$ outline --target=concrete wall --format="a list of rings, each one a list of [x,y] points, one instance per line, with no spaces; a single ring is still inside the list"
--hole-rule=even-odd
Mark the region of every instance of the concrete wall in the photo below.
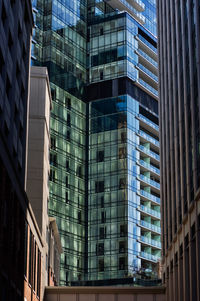
[[[49,145],[50,141],[49,126],[51,103],[51,96],[47,69],[42,67],[31,67],[30,94],[29,124],[28,145],[28,153],[27,176],[27,186],[26,191],[39,227],[44,245],[42,252],[41,273],[41,277],[42,281],[41,286],[42,287],[41,291],[43,292],[46,285],[48,285],[48,270],[46,266],[46,262],[48,257],[48,236],[47,238],[49,221],[48,214],[48,204],[49,194],[48,181],[50,165],[49,164]]]
[[[53,288],[47,287],[45,293],[44,301],[167,301],[165,294],[165,288],[163,287],[103,287],[51,287]]]

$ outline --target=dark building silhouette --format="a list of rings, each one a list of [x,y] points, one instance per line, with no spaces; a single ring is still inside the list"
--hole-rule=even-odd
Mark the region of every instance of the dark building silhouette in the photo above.
[[[162,217],[162,240],[164,271],[163,272],[163,280],[166,284],[167,288],[167,300],[200,300],[200,207],[200,64],[200,42],[199,38],[200,20],[200,1],[195,0],[185,1],[168,1],[162,0],[157,2],[158,8],[159,63],[160,67],[160,127],[161,149],[161,181]]]
[[[30,0],[1,0],[0,3],[0,300],[23,300],[24,270],[24,251],[25,221],[27,201],[24,191],[26,183],[26,149],[27,119],[29,72],[30,40],[33,24],[32,9]]]

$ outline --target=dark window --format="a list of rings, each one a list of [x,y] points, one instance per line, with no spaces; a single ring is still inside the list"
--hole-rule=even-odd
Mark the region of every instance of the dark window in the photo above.
[[[104,259],[100,259],[98,263],[99,267],[99,272],[105,271],[104,270]]]
[[[127,228],[126,225],[120,225],[120,237],[124,237],[125,236],[127,232]]]
[[[121,258],[119,258],[119,270],[124,270],[125,268],[125,258],[123,257]]]
[[[119,253],[124,253],[125,251],[125,242],[123,241],[124,242],[119,242]]]
[[[67,190],[65,193],[65,199],[66,203],[69,203],[69,199],[68,192]]]
[[[101,27],[100,30],[100,35],[103,35],[103,27]]]
[[[29,275],[28,280],[30,285],[32,285],[33,277],[33,236],[31,231],[30,230],[29,243]]]
[[[99,182],[95,182],[95,191],[96,193],[103,192],[104,192],[104,181],[97,181]]]
[[[69,170],[69,162],[70,161],[66,160],[66,170]]]
[[[52,100],[56,100],[56,89],[52,88],[51,91]]]
[[[99,238],[102,239],[106,238],[106,227],[104,228],[105,227],[100,227],[99,230]]]
[[[101,196],[101,208],[104,208],[104,196]]]
[[[96,161],[99,162],[103,162],[104,160],[104,151],[97,151],[96,156]]]
[[[103,80],[103,71],[100,71],[100,80]]]
[[[68,178],[68,176],[66,176],[66,187],[69,187]]]
[[[67,115],[67,126],[71,127],[71,117],[69,113]]]
[[[57,166],[57,155],[55,154],[50,154],[50,164],[56,166]]]
[[[67,141],[70,141],[70,131],[68,129],[66,137]]]
[[[82,167],[81,166],[77,166],[76,174],[78,177],[82,177]]]
[[[119,189],[124,189],[126,186],[126,178],[121,178],[119,181]]]
[[[51,149],[56,149],[56,138],[55,137],[51,137]]]
[[[104,212],[101,212],[101,223],[105,223],[106,221],[106,212],[102,211]]]
[[[38,252],[37,265],[37,296],[40,297],[40,287],[41,275],[40,277],[41,273],[41,253],[38,248]]]
[[[78,215],[78,223],[81,224],[82,220],[81,210],[80,212],[79,210]]]
[[[71,107],[71,99],[69,97],[65,97],[65,105],[70,111]]]
[[[55,170],[50,169],[50,173],[49,180],[53,182],[55,182]]]
[[[34,273],[33,278],[33,289],[35,292],[36,288],[36,250],[37,250],[36,246],[36,242],[34,240],[34,254],[33,269]]]
[[[104,243],[100,243],[96,245],[96,255],[104,255]]]

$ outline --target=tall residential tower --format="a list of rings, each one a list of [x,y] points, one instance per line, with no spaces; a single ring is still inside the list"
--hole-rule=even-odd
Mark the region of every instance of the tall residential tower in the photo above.
[[[56,217],[64,252],[61,258],[61,267],[60,284],[64,285],[70,281],[84,280],[117,279],[135,275],[136,278],[157,278],[157,262],[160,256],[160,207],[158,118],[156,12],[155,1],[125,0],[93,1],[34,1],[36,23],[34,51],[35,64],[48,66],[49,71],[53,102],[51,121],[51,161],[49,214]]]

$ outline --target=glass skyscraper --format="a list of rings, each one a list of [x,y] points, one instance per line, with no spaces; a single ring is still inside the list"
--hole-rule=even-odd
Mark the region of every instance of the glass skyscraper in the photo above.
[[[117,279],[129,276],[139,278],[157,278],[157,262],[160,256],[160,188],[158,118],[156,12],[155,1],[146,1],[136,0],[132,1],[120,0],[98,1],[43,1],[33,1],[36,23],[32,56],[34,64],[44,65],[48,67],[52,91],[53,105],[51,120],[51,158],[49,214],[56,217],[64,252],[61,259],[60,285],[64,285],[71,281],[84,280]]]

